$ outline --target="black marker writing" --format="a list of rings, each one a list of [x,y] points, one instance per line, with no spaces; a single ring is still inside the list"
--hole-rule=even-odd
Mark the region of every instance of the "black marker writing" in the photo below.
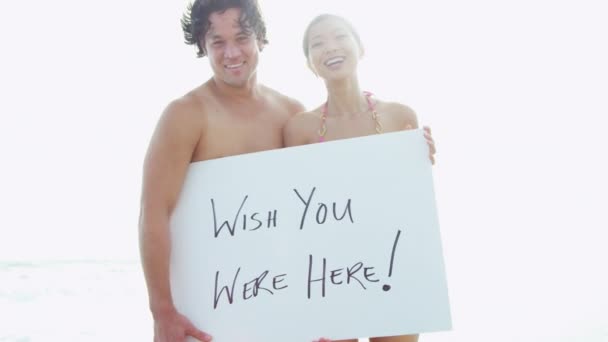
[[[313,283],[320,282],[321,290],[321,297],[325,297],[327,284],[332,285],[338,285],[356,283],[363,289],[367,289],[364,282],[377,282],[380,280],[372,278],[375,274],[373,272],[374,267],[364,267],[364,262],[358,262],[349,267],[333,269],[328,272],[327,267],[327,262],[326,258],[322,258],[322,268],[320,277],[316,278],[313,278],[313,256],[309,255],[308,277],[307,286],[307,295],[309,300],[312,296],[312,287]],[[329,277],[329,283],[327,280]]]
[[[389,271],[388,275],[389,279],[392,275],[393,266],[394,262],[394,258],[397,245],[402,230],[398,230],[393,246],[391,254]],[[391,288],[391,286],[387,284],[386,283],[383,287],[384,292],[385,291],[389,291]]]
[[[270,272],[268,269],[256,277],[249,281],[247,281],[237,286],[242,288],[241,296],[242,300],[246,301],[259,296],[260,294],[264,293],[268,295],[274,295],[276,291],[282,290],[288,288],[288,285],[279,285],[285,280],[286,274],[282,274],[274,276],[270,286],[270,280],[265,282]],[[218,291],[220,271],[216,272],[215,280],[214,301],[214,309],[217,309],[219,303],[222,297],[226,297],[227,303],[232,305],[236,299],[234,295],[241,269],[239,266],[232,280],[232,284],[223,286]]]
[[[313,196],[316,189],[316,188],[317,187],[313,188],[307,201],[302,198],[302,197],[296,189],[293,189],[296,194],[299,198],[304,204],[305,206],[304,211],[301,218],[300,226],[300,230],[302,230],[303,229],[306,216],[308,210]]]
[[[226,295],[229,303],[232,304],[234,299],[233,294],[234,296],[234,290],[237,279],[240,271],[240,267],[239,267],[233,279],[232,285],[230,289],[229,290],[228,286],[223,286],[218,295],[217,289],[218,291],[218,285],[219,271],[216,272],[215,280],[214,303],[214,309],[216,309],[220,298],[223,292],[226,291]]]
[[[218,219],[217,217],[215,200],[211,198],[211,204],[213,216],[214,228],[214,238],[217,238],[225,227],[231,237],[235,235],[235,230],[244,207],[249,197],[247,194],[242,201],[239,208],[236,213],[232,222],[232,223],[225,219],[218,228]],[[260,213],[255,211],[252,215],[242,214],[242,231],[255,231],[261,228],[264,224],[262,219],[258,218]],[[267,215],[266,224],[266,228],[272,228],[277,226],[277,210],[270,210]]]
[[[340,217],[339,212],[336,201],[331,204],[333,217],[334,221],[342,221],[347,215],[351,223],[354,223],[351,206],[352,200],[348,199],[345,204],[344,209]],[[313,196],[316,190],[314,186],[306,201],[297,190],[298,189],[293,189],[296,194],[305,206],[301,217],[300,224],[300,229],[301,231],[304,227],[307,216],[308,211],[311,205]],[[329,207],[327,203],[319,202],[315,216],[316,224],[323,224],[327,222],[329,211]]]

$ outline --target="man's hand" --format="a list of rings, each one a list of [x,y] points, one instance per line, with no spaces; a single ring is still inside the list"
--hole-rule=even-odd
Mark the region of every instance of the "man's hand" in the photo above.
[[[321,338],[318,340],[312,341],[315,342],[333,342],[329,339],[325,338]]]
[[[184,316],[174,310],[154,316],[154,342],[184,342],[188,336],[193,337],[200,341],[205,342],[211,341],[212,337],[204,332],[198,329]]]

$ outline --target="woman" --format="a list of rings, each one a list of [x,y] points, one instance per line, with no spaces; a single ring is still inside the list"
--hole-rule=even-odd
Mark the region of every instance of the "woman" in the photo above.
[[[357,78],[357,65],[364,52],[359,36],[350,23],[343,18],[335,15],[324,14],[317,17],[309,25],[304,35],[303,48],[310,68],[316,75],[324,80],[328,94],[326,102],[312,111],[300,113],[288,121],[283,130],[285,146],[293,146],[313,143],[417,128],[418,124],[415,112],[403,104],[378,100],[371,93],[362,91]],[[371,338],[371,342],[414,342],[418,340],[418,335],[408,335],[406,336],[382,337]],[[429,153],[432,163],[435,150],[434,143],[429,129],[425,127],[425,137],[429,146]],[[340,342],[357,342],[356,338]],[[326,338],[318,342],[330,342]]]

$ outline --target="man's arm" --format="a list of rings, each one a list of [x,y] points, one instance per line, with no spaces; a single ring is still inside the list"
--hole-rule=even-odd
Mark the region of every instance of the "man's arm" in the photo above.
[[[140,218],[140,250],[143,268],[148,290],[150,308],[155,322],[155,341],[164,342],[182,341],[185,336],[193,336],[200,340],[206,340],[206,334],[198,330],[183,316],[178,313],[174,306],[171,293],[169,277],[170,239],[169,223],[171,214],[176,204],[192,156],[204,131],[204,122],[194,106],[186,100],[179,100],[169,105],[162,115],[151,140],[144,163]]]

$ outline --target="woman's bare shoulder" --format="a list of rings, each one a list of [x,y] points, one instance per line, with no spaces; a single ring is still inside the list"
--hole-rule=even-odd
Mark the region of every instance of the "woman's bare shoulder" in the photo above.
[[[418,128],[418,121],[417,116],[415,112],[412,108],[407,105],[398,102],[386,101],[378,100],[376,105],[377,111],[380,115],[388,118],[402,129],[413,128]]]

